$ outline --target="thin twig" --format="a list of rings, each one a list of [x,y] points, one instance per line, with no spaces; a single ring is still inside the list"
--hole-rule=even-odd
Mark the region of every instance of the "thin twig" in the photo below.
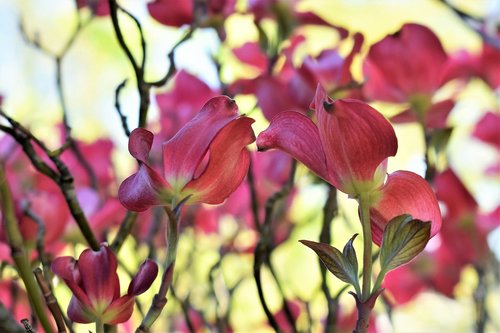
[[[167,302],[167,293],[172,284],[173,273],[175,265],[178,240],[179,236],[178,231],[180,210],[183,203],[182,201],[174,210],[167,206],[163,207],[168,216],[167,233],[168,240],[167,249],[167,257],[163,268],[164,270],[159,290],[154,297],[147,313],[140,325],[136,330],[136,333],[148,333],[152,325],[156,320],[158,318]]]
[[[97,250],[100,248],[99,244],[94,235],[90,227],[87,219],[76,196],[73,177],[66,165],[60,158],[58,154],[48,149],[42,141],[37,138],[26,128],[6,114],[0,108],[0,116],[3,117],[10,123],[11,127],[0,125],[0,129],[14,138],[21,146],[35,168],[40,172],[52,179],[59,187],[63,195],[71,213],[84,237],[92,249]],[[55,168],[47,164],[35,151],[32,141],[38,145],[55,165]]]
[[[128,126],[127,121],[127,116],[126,116],[122,113],[121,106],[119,101],[119,97],[120,93],[124,87],[125,87],[128,80],[126,78],[123,82],[118,85],[115,91],[115,107],[119,115],[121,121],[122,127],[127,137],[129,137],[131,132]]]
[[[3,227],[15,266],[19,276],[24,283],[32,307],[45,331],[49,333],[53,332],[52,326],[49,319],[46,315],[45,310],[38,287],[32,274],[29,260],[24,246],[24,242],[14,210],[14,204],[11,192],[5,174],[4,167],[0,162],[0,208],[2,212],[3,222]]]
[[[280,200],[286,197],[290,192],[293,187],[294,176],[296,167],[296,161],[293,159],[289,178],[281,190],[275,193],[267,200],[265,210],[265,218],[261,228],[260,229],[260,239],[254,251],[254,264],[253,271],[260,301],[269,323],[275,331],[280,332],[281,330],[266,302],[262,286],[261,275],[261,268],[264,263],[272,270],[270,257],[273,249],[272,240],[272,233],[271,226],[274,208],[275,204]],[[286,317],[294,332],[296,332],[295,321],[289,308],[284,295],[282,293],[283,302],[282,304],[285,311]],[[278,284],[277,277],[273,276]]]
[[[322,243],[329,244],[332,242],[331,231],[331,223],[334,217],[338,214],[337,192],[336,188],[328,184],[328,196],[323,208],[323,219],[322,228],[320,233],[319,240]],[[324,332],[327,333],[334,332],[336,327],[336,314],[338,307],[338,301],[332,298],[327,282],[327,272],[326,268],[319,259],[319,264],[321,272],[322,281],[321,282],[321,288],[326,299],[328,310]]]
[[[37,224],[38,228],[36,239],[36,247],[44,272],[44,273],[47,278],[49,282],[50,280],[48,274],[50,270],[50,263],[46,255],[44,247],[44,239],[46,230],[44,221],[36,214],[29,208],[29,203],[25,203],[23,206],[23,212],[26,216],[30,218]]]
[[[66,333],[65,323],[61,311],[59,307],[56,299],[52,292],[50,287],[45,279],[41,269],[37,267],[33,272],[36,278],[38,284],[40,288],[45,299],[45,301],[52,315],[55,320],[57,327],[58,333]]]
[[[123,244],[133,228],[138,215],[136,212],[128,211],[127,212],[121,224],[118,232],[110,247],[115,253],[119,252]]]

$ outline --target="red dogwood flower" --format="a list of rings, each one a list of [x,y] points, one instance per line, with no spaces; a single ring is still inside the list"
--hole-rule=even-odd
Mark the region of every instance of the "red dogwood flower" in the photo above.
[[[247,117],[238,115],[236,103],[231,99],[225,96],[218,96],[209,100],[195,117],[189,122],[173,137],[163,144],[164,177],[147,164],[146,160],[153,142],[153,134],[145,129],[138,128],[131,133],[129,143],[129,151],[139,162],[139,171],[128,178],[121,184],[119,191],[119,199],[126,208],[136,211],[143,211],[154,205],[163,205],[170,204],[174,198],[177,202],[187,197],[189,203],[200,202],[215,204],[221,203],[235,190],[245,177],[249,163],[249,153],[246,146],[256,140],[250,125],[255,121]]]
[[[397,139],[390,123],[379,113],[367,104],[353,99],[339,99],[334,101],[327,96],[323,88],[318,86],[315,99],[311,106],[316,112],[317,124],[301,113],[288,111],[278,114],[271,122],[270,126],[257,137],[258,150],[277,148],[285,151],[303,163],[319,176],[340,190],[355,198],[369,194],[371,203],[371,225],[374,243],[380,245],[384,228],[392,218],[406,213],[412,215],[413,218],[431,222],[431,237],[439,231],[441,224],[441,217],[437,200],[432,190],[422,177],[408,171],[399,171],[390,175],[385,183],[387,158],[396,154],[397,148]]]
[[[120,297],[120,285],[117,272],[117,260],[115,255],[107,245],[101,245],[99,252],[88,249],[82,252],[78,260],[68,256],[56,258],[53,262],[51,267],[53,272],[66,283],[73,293],[68,309],[68,316],[73,322],[84,323],[100,322],[104,324],[115,324],[127,321],[133,313],[135,296],[143,293],[149,288],[157,276],[158,268],[156,263],[148,259],[140,267],[138,272],[131,282],[125,295]]]
[[[436,35],[427,27],[416,24],[405,24],[397,33],[387,36],[376,44],[372,45],[363,64],[363,71],[366,78],[363,91],[367,98],[394,103],[410,103],[410,108],[392,119],[395,122],[423,121],[427,127],[440,128],[446,126],[446,118],[455,104],[450,98],[433,104],[432,98],[435,92],[445,83],[445,79],[451,79],[447,72],[449,59]]]

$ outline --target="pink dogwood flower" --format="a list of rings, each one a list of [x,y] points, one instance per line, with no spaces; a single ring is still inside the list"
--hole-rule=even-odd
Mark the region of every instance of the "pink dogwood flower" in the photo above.
[[[257,143],[259,151],[275,148],[285,151],[304,164],[319,176],[340,190],[355,198],[368,195],[370,199],[371,226],[374,244],[380,245],[384,228],[392,218],[406,213],[412,215],[412,218],[432,222],[431,237],[439,231],[441,224],[441,216],[437,200],[432,190],[422,177],[410,172],[400,171],[391,174],[386,181],[387,158],[396,154],[397,148],[397,139],[391,125],[381,114],[364,102],[352,99],[339,99],[334,101],[328,97],[322,87],[318,86],[315,99],[311,106],[316,112],[317,124],[303,114],[286,110],[274,117],[269,127],[258,136]]]
[[[153,142],[153,134],[145,129],[138,128],[131,133],[129,143],[129,150],[132,156],[136,158],[139,163],[139,170],[122,183],[119,190],[119,199],[126,208],[136,211],[143,211],[154,205],[170,205],[173,199],[177,202],[188,197],[188,203],[200,202],[212,204],[222,203],[238,186],[244,178],[247,172],[250,157],[246,146],[255,140],[251,125],[255,120],[244,116],[239,116],[236,104],[233,100],[225,96],[218,96],[209,100],[195,117],[189,122],[174,136],[163,144],[164,177],[148,165],[146,161]]]
[[[363,71],[366,79],[363,89],[366,98],[395,103],[409,103],[411,108],[394,117],[393,121],[398,122],[421,121],[428,127],[435,128],[445,127],[447,117],[454,105],[453,101],[449,99],[436,103],[432,102],[433,94],[450,78],[447,72],[448,68],[449,58],[436,35],[427,27],[417,24],[405,24],[397,33],[387,36],[376,44],[372,45],[363,64]]]
[[[56,258],[53,262],[51,267],[53,272],[66,283],[73,293],[68,309],[68,316],[73,322],[85,323],[99,322],[105,324],[117,324],[127,321],[133,313],[135,296],[143,293],[149,288],[157,276],[158,268],[156,263],[148,259],[140,267],[138,272],[131,282],[125,295],[120,297],[120,285],[117,271],[117,260],[115,255],[107,245],[101,245],[99,252],[88,249],[82,252],[78,260],[68,256]]]

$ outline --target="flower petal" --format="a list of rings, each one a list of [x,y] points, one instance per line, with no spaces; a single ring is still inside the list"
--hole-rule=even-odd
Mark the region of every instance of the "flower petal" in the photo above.
[[[431,230],[431,237],[437,234],[441,227],[441,214],[436,197],[432,189],[429,185],[423,178],[416,174],[408,171],[398,171],[389,175],[386,184],[379,190],[380,196],[370,209],[371,226],[373,242],[380,246],[384,229],[388,222],[395,217],[404,214],[410,214],[413,218],[432,223]]]
[[[147,5],[150,15],[156,20],[162,24],[169,26],[179,27],[185,24],[190,24],[193,18],[193,1],[189,0],[181,0],[174,2],[167,0],[156,0],[151,2]]]
[[[130,176],[121,183],[118,193],[118,197],[123,206],[130,210],[139,212],[144,211],[151,207],[151,206],[164,204],[167,199],[168,190],[172,187],[163,179],[163,177],[145,163],[140,163],[138,172]]]
[[[163,144],[164,171],[166,180],[177,190],[181,189],[192,179],[197,168],[200,162],[204,157],[209,145],[220,130],[238,116],[238,110],[235,101],[226,96],[219,96],[211,99],[206,103],[198,114],[190,121],[172,138]]]
[[[106,245],[101,245],[99,251],[94,251],[88,248],[82,252],[77,263],[79,271],[85,274],[82,278],[83,288],[90,300],[96,310],[104,311],[109,304],[115,299],[119,297],[119,291],[120,287],[117,272],[117,260],[114,253]]]
[[[328,97],[322,87],[318,85],[313,107],[315,107],[317,116],[319,133],[325,152],[327,164],[331,174],[330,179],[341,182],[337,184],[333,183],[339,190],[352,195],[356,195],[366,190],[371,190],[372,188],[362,189],[361,182],[372,182],[375,187],[379,182],[373,180],[375,172],[381,163],[390,156],[394,156],[397,151],[397,139],[393,127],[381,114],[364,102],[352,99],[341,99],[333,101]]]
[[[367,79],[363,88],[369,98],[392,102],[404,102],[411,96],[417,94],[430,95],[439,87],[444,66],[447,61],[447,56],[438,38],[429,28],[416,24],[405,24],[400,31],[385,38],[371,47],[364,64],[363,70]]]
[[[130,134],[128,146],[129,151],[131,155],[139,161],[145,163],[147,159],[153,143],[154,137],[153,133],[145,129],[141,128],[135,128]]]
[[[427,128],[445,128],[448,116],[451,111],[455,105],[454,101],[450,99],[447,99],[442,101],[432,104],[425,114],[425,124]],[[391,122],[399,124],[403,123],[416,122],[418,121],[415,110],[411,109],[408,109],[390,118]]]
[[[90,323],[95,322],[97,318],[96,318],[90,313],[89,312],[82,303],[80,303],[76,297],[72,297],[68,306],[67,312],[68,316],[73,322],[82,323]]]
[[[86,292],[82,289],[80,272],[78,268],[77,263],[74,258],[67,256],[59,257],[54,259],[51,265],[51,269],[58,277],[64,281],[71,290],[74,296],[82,303],[86,306],[91,307],[91,303]]]
[[[127,321],[131,316],[133,312],[134,308],[134,296],[126,295],[119,298],[115,299],[105,311],[103,315],[103,321],[105,324],[109,324],[113,325]]]
[[[151,285],[155,279],[158,273],[158,266],[153,260],[147,259],[140,267],[138,272],[131,282],[128,289],[128,295],[138,295],[146,291]]]
[[[492,112],[487,112],[481,119],[477,124],[472,135],[477,138],[486,143],[490,144],[494,146],[500,151],[500,115]]]
[[[249,163],[249,153],[245,146],[256,140],[251,125],[255,121],[247,117],[240,117],[227,125],[219,132],[209,147],[210,157],[206,168],[200,177],[188,183],[182,192],[188,195],[191,194],[190,202],[202,202],[212,204],[222,203],[240,184],[243,180],[247,172]]]
[[[257,146],[259,151],[264,151],[270,149],[278,149],[283,150],[302,163],[323,179],[329,180],[325,155],[317,127],[308,117],[298,112],[290,111],[283,111],[273,118],[268,128],[257,136]]]

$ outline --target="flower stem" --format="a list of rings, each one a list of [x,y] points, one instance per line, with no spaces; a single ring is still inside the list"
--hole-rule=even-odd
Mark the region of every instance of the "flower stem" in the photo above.
[[[96,333],[102,333],[106,332],[104,330],[104,325],[102,321],[101,320],[97,320],[95,324],[96,324]]]
[[[371,289],[372,261],[372,237],[370,224],[369,201],[369,197],[361,194],[359,201],[359,206],[362,226],[363,236],[363,279],[361,300],[366,301],[370,297]]]
[[[165,210],[169,218],[167,226],[167,257],[164,266],[164,271],[161,284],[158,293],[154,296],[153,301],[146,315],[139,326],[136,330],[136,333],[141,333],[148,332],[153,323],[157,320],[167,302],[167,293],[171,286],[175,264],[178,240],[179,236],[178,231],[179,215],[178,215],[180,207],[175,211],[166,205]]]
[[[28,257],[24,247],[24,242],[19,228],[17,219],[15,215],[13,201],[2,164],[0,162],[0,209],[3,215],[3,225],[7,240],[11,250],[11,255],[20,278],[23,280],[25,287],[33,309],[46,333],[54,333],[52,325],[46,314],[45,307],[42,300],[40,291],[33,275]]]

